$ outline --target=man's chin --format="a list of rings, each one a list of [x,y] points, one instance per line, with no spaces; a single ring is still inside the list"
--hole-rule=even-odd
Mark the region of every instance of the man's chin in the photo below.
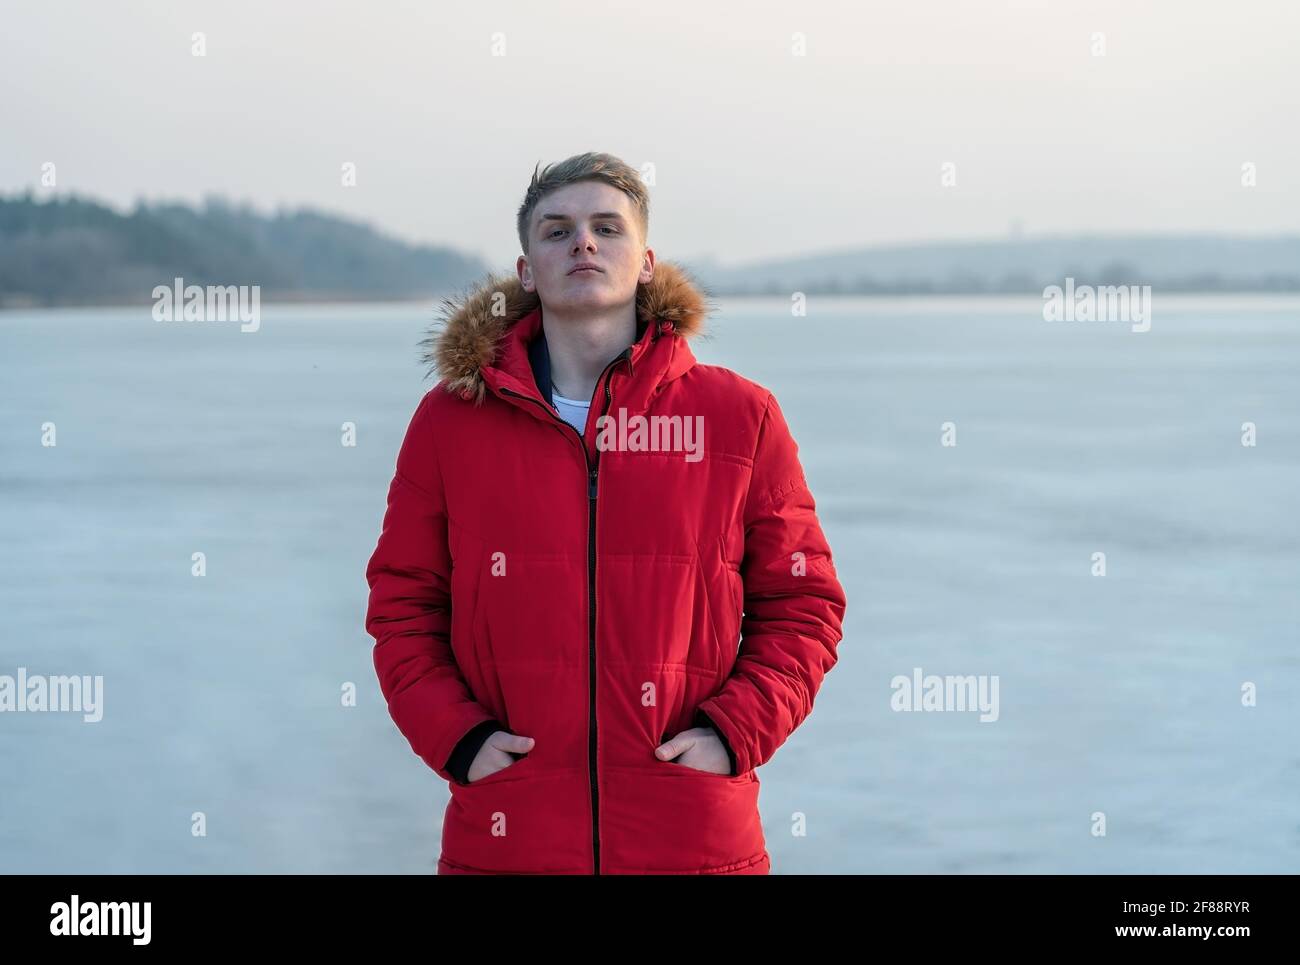
[[[603,311],[625,304],[627,300],[616,297],[606,285],[590,281],[574,286],[566,286],[559,293],[539,293],[544,308],[550,308],[553,312],[571,315]],[[590,286],[589,290],[583,290],[582,284]],[[629,296],[635,298],[635,291]]]

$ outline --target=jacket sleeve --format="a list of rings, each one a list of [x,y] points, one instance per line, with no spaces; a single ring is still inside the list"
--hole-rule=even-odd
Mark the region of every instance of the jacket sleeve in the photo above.
[[[493,728],[485,725],[494,718],[471,694],[451,650],[450,550],[448,545],[446,508],[435,444],[429,392],[425,395],[410,421],[396,461],[379,539],[365,570],[369,591],[365,627],[374,640],[373,659],[381,690],[393,721],[420,758],[444,780],[465,783],[469,764]]]
[[[744,586],[744,611],[739,652],[730,675],[716,694],[700,704],[699,709],[720,733],[735,761],[735,775],[766,764],[809,713],[823,678],[836,662],[846,603],[798,456],[798,449],[775,398],[770,393],[758,437],[744,511],[745,543],[741,572]]]

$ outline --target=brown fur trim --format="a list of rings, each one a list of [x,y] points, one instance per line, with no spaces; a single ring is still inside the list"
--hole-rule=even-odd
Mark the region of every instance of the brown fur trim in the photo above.
[[[437,318],[422,343],[421,360],[444,381],[446,390],[481,403],[486,389],[480,370],[495,361],[499,341],[512,325],[540,305],[537,294],[526,292],[515,275],[490,274],[466,293],[442,299]],[[712,310],[709,294],[679,265],[664,261],[656,263],[653,279],[637,288],[637,314],[640,321],[669,321],[676,334],[689,338],[702,334],[705,320]]]

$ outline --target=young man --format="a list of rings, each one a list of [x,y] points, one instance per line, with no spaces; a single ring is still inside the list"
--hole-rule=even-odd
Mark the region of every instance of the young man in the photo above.
[[[399,452],[378,544],[368,564],[367,631],[375,638],[374,663],[391,716],[418,756],[450,785],[438,873],[767,873],[770,867],[758,807],[756,772],[809,714],[821,681],[835,662],[846,604],[789,429],[770,391],[722,367],[698,364],[686,340],[702,330],[707,301],[682,271],[647,248],[648,192],[634,169],[606,154],[584,154],[535,172],[518,215],[518,277],[494,277],[447,309],[425,344],[441,379],[416,407]]]

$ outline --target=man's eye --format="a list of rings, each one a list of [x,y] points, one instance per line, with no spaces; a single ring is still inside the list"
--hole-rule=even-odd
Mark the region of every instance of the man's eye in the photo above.
[[[561,233],[565,233],[566,229],[555,228],[547,236],[548,238],[552,238]],[[616,233],[618,233],[618,226],[611,224],[605,224],[598,227],[603,228],[607,228]]]

